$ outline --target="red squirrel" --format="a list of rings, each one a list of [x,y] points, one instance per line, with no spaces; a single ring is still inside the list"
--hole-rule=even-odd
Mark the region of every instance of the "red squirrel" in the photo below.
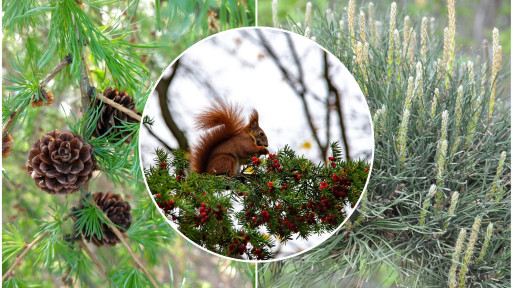
[[[199,114],[195,118],[195,128],[206,131],[200,137],[199,141],[191,150],[191,167],[194,172],[199,173],[206,173],[218,175],[227,174],[232,177],[239,173],[240,166],[249,163],[248,161],[251,156],[268,154],[268,142],[265,132],[259,127],[258,118],[258,112],[254,109],[250,116],[249,123],[245,126],[242,110],[235,105],[222,101],[218,101],[213,103],[211,107]]]

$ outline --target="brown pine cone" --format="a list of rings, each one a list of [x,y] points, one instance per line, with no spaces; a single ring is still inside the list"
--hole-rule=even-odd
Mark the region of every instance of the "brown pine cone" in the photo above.
[[[12,148],[14,144],[14,141],[10,134],[7,134],[2,140],[2,158],[6,158],[12,152]]]
[[[39,98],[39,96],[37,100],[33,100],[31,104],[32,104],[33,107],[39,107],[45,105],[50,105],[53,103],[54,99],[54,97],[51,91],[48,91],[43,88],[42,87],[40,91],[44,100]]]
[[[109,192],[104,193],[102,192],[98,192],[92,195],[92,200],[96,203],[97,207],[102,210],[112,223],[117,225],[120,232],[127,230],[131,225],[132,220],[130,204],[122,199],[120,195]],[[85,236],[85,231],[80,231],[84,233],[84,238],[97,246],[108,245],[113,246],[120,242],[120,240],[111,229],[108,224],[102,222],[101,225],[103,233],[103,236],[95,235],[89,236]],[[91,201],[91,194],[86,195],[87,200],[83,199],[79,205],[78,210],[84,209],[84,201]],[[77,210],[75,207],[73,210]]]
[[[105,103],[104,102],[100,117],[97,123],[97,126],[93,134],[96,138],[107,133],[114,134],[120,133],[120,139],[129,135],[131,131],[125,131],[121,132],[121,130],[115,127],[122,126],[122,121],[124,122],[137,123],[138,121],[119,110]],[[135,104],[132,98],[124,91],[113,90],[110,86],[103,91],[103,95],[107,98],[140,115],[135,109]],[[133,136],[131,136],[124,141],[127,143],[131,142]],[[96,100],[95,106],[101,105],[102,101]]]
[[[93,147],[83,140],[82,135],[77,135],[72,132],[62,132],[55,130],[42,137],[33,144],[29,152],[27,163],[28,173],[35,181],[37,186],[43,190],[51,194],[68,194],[78,190],[83,184],[89,181],[96,166],[96,161],[93,154]]]

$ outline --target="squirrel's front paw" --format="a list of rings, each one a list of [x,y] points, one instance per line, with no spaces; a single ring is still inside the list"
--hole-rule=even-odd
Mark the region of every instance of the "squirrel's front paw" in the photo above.
[[[267,148],[266,147],[262,147],[259,151],[260,156],[261,155],[265,155],[270,153],[269,152]]]

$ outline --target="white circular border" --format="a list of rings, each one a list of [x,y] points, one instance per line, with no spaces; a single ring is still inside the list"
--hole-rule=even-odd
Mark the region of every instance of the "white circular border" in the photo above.
[[[313,246],[294,254],[277,259],[259,260],[250,260],[233,258],[213,252],[199,245],[180,232],[176,226],[176,224],[169,220],[163,212],[158,206],[148,186],[144,171],[141,149],[140,131],[138,137],[139,160],[145,187],[147,192],[154,203],[155,207],[162,216],[175,231],[189,242],[201,249],[213,255],[227,259],[241,262],[254,263],[267,263],[281,261],[298,256],[319,246],[325,242],[341,229],[358,207],[363,197],[367,190],[368,183],[372,173],[374,161],[375,144],[374,131],[374,124],[370,113],[370,109],[366,99],[360,86],[358,85],[367,105],[367,112],[369,117],[373,142],[370,167],[368,176],[362,192],[351,214],[347,215],[342,223],[334,230],[333,230],[325,240]],[[231,29],[220,32],[207,37],[197,42],[185,50],[178,56],[165,68],[156,82],[154,87],[149,95],[153,94],[158,84],[167,70],[191,48],[201,43],[226,32],[232,32],[236,30],[251,30],[255,29],[266,30],[273,30],[279,32],[290,34],[295,37],[302,37],[308,39],[324,51],[339,61],[347,69],[346,65],[340,61],[340,59],[316,42],[299,34],[281,29],[269,27],[244,27]],[[142,117],[144,119],[146,108],[148,102],[146,102]],[[142,129],[142,120],[139,127],[139,131]],[[354,76],[351,74],[355,80]]]

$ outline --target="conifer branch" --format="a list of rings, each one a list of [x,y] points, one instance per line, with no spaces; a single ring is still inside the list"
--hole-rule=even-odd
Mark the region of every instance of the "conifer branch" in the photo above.
[[[53,68],[51,72],[41,81],[40,86],[42,90],[56,75],[68,65],[72,62],[71,54],[68,54],[61,62],[57,64],[57,66]],[[6,137],[11,128],[14,124],[18,116],[26,107],[30,102],[30,100],[23,105],[20,105],[14,112],[10,114],[3,127],[2,132],[2,138]]]
[[[42,88],[43,88],[62,70],[68,65],[72,63],[72,58],[71,53],[68,53],[64,59],[59,63],[58,63],[56,67],[54,67],[52,71],[41,81],[40,86]]]
[[[343,144],[345,151],[345,158],[348,162],[350,158],[350,153],[346,131],[342,108],[342,96],[338,89],[335,86],[330,76],[329,77],[330,70],[330,66],[328,60],[328,53],[325,51],[323,51],[324,70],[326,82],[328,86],[329,94],[333,93],[335,100],[335,105],[339,120],[339,124],[341,132]],[[329,110],[327,112],[329,115]]]
[[[31,243],[27,244],[24,245],[25,248],[23,252],[17,256],[16,257],[15,261],[13,263],[9,268],[2,278],[2,281],[4,281],[8,278],[13,276],[14,275],[13,271],[16,266],[20,263],[23,258],[33,247],[45,237],[49,234],[49,232],[45,232],[39,236],[33,241]]]
[[[89,249],[85,243],[82,238],[80,239],[79,240],[79,244],[81,248],[82,249],[86,252],[91,260],[99,270],[106,280],[110,280],[108,279],[108,275],[104,268],[101,265],[94,255]]]
[[[19,114],[26,106],[27,105],[21,105],[11,114],[9,116],[2,130],[2,139],[4,139],[7,135],[13,125]],[[29,103],[28,101],[27,104]]]
[[[88,76],[86,63],[83,55],[82,53],[81,58],[82,63],[81,72],[80,87],[81,95],[82,113],[85,115],[89,109],[89,106],[91,101],[89,93],[90,93],[92,87],[89,81],[89,77]]]
[[[112,222],[108,221],[109,228],[113,231],[115,235],[119,238],[121,242],[125,247],[133,259],[135,263],[136,267],[137,267],[143,271],[143,272],[151,283],[153,287],[157,288],[159,287],[151,275],[142,263],[137,257],[127,242],[124,236],[119,230]],[[104,218],[109,219],[106,214],[102,212]],[[103,211],[102,210],[95,205],[98,210]]]
[[[132,118],[140,122],[142,121],[142,117],[133,111],[121,105],[110,99],[105,97],[101,94],[99,93],[95,93],[95,98],[116,109],[126,114]]]

